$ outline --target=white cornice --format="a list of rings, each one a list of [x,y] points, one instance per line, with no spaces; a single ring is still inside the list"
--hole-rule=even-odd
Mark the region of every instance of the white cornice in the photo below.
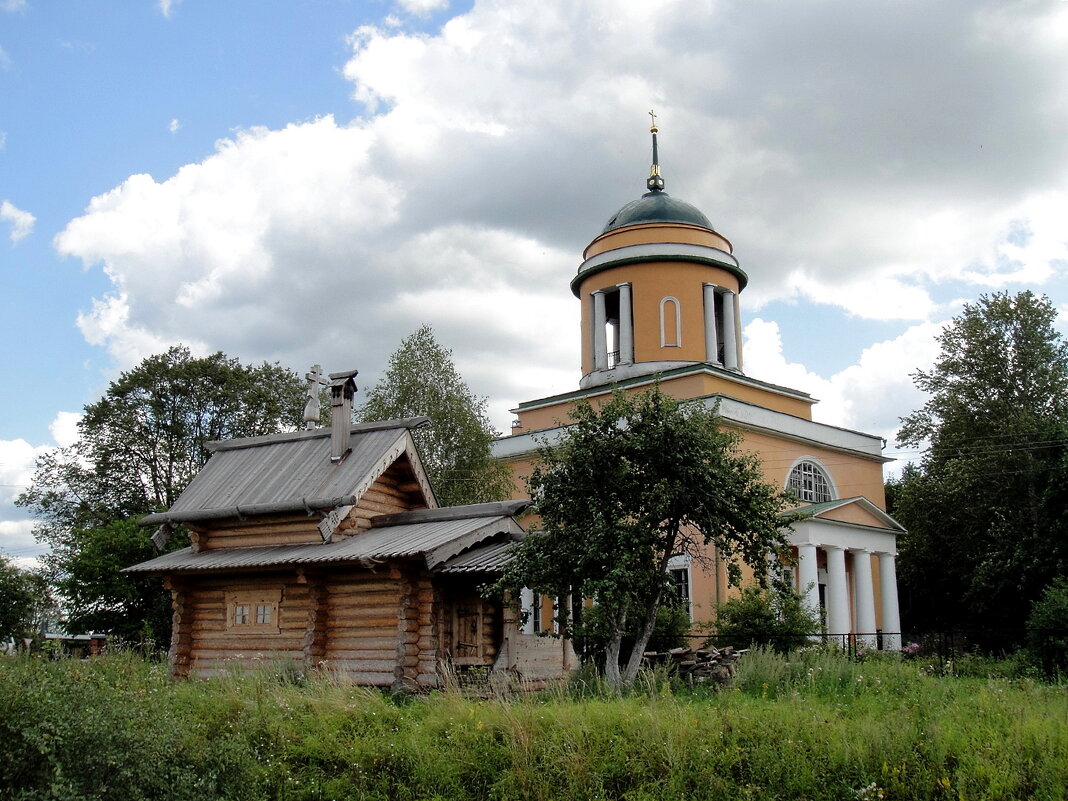
[[[889,460],[882,456],[882,441],[880,437],[811,421],[719,395],[713,395],[693,400],[713,409],[718,402],[718,413],[728,426],[769,433],[803,443],[845,452],[884,462]],[[491,453],[496,458],[515,458],[535,451],[543,444],[553,445],[564,435],[568,426],[559,426],[543,430],[505,437],[491,442]]]

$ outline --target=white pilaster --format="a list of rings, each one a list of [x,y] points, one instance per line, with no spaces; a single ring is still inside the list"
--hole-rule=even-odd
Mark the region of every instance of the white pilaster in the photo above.
[[[720,364],[718,352],[718,337],[716,327],[715,304],[715,284],[705,283],[703,287],[704,315],[704,321],[706,356],[706,362]]]
[[[594,306],[593,323],[593,358],[594,370],[606,370],[608,366],[608,354],[606,336],[606,314],[605,297],[604,292],[599,290],[592,293]]]
[[[871,649],[877,648],[875,603],[871,564],[871,552],[866,550],[852,551],[853,564],[854,590],[856,605],[857,630],[859,634],[858,641],[864,648]]]
[[[825,546],[827,558],[827,573],[828,577],[826,594],[827,608],[827,629],[829,634],[834,635],[848,634],[851,627],[847,578],[845,563],[845,553],[843,549],[835,546]]]
[[[534,599],[534,594],[532,589],[523,587],[520,593],[520,603],[521,613],[526,614],[526,618],[522,625],[521,630],[523,634],[535,634],[533,609]]]
[[[901,627],[896,574],[895,553],[879,553],[880,586],[883,636],[883,646],[884,650],[900,651],[901,647],[901,638],[900,633]]]
[[[619,294],[619,343],[618,347],[620,364],[631,364],[634,360],[633,324],[633,317],[631,295],[631,285],[627,283],[618,284]]]
[[[728,369],[737,370],[739,366],[735,308],[735,293],[728,290],[723,292],[722,302],[723,316],[724,366]]]
[[[809,611],[818,615],[820,610],[819,599],[817,560],[817,545],[810,543],[803,543],[798,546],[798,591]]]

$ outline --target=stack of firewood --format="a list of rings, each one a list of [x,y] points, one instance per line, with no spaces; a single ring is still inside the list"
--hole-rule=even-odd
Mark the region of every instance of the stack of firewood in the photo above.
[[[666,652],[645,652],[643,663],[646,668],[667,665],[681,678],[692,685],[697,684],[713,683],[724,686],[730,683],[736,672],[736,663],[747,650],[729,646],[721,650],[711,647],[701,648],[696,650],[684,647],[676,648]]]

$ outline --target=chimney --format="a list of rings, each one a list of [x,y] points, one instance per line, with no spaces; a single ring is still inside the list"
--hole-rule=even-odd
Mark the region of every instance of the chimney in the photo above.
[[[354,381],[354,377],[359,371],[353,370],[329,374],[331,395],[331,461],[338,464],[350,450],[351,420],[352,405],[354,394],[357,388]]]

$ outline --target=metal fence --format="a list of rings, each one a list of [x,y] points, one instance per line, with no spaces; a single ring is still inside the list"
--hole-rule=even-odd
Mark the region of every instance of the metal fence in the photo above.
[[[785,650],[806,643],[822,643],[836,646],[849,655],[858,658],[880,651],[900,652],[907,657],[936,661],[952,670],[955,662],[967,655],[1005,657],[1026,648],[1039,667],[1047,674],[1068,671],[1068,628],[1018,629],[962,629],[950,631],[872,632],[868,633],[830,634],[823,632],[779,636],[754,632],[754,640],[780,646]],[[733,645],[743,648],[747,644],[720,642],[714,634],[710,639],[716,646]]]

